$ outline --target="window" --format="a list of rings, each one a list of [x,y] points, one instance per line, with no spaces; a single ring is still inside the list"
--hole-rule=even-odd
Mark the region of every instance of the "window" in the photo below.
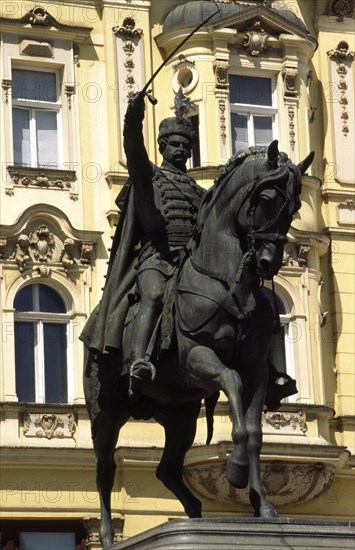
[[[241,75],[230,75],[229,81],[230,85],[231,122],[232,136],[232,150],[234,154],[240,150],[244,150],[251,146],[267,146],[276,136],[276,115],[275,94],[273,88],[273,82],[272,78]]]
[[[28,532],[21,532],[19,538],[19,550],[49,550],[47,549],[56,550],[75,550],[75,533],[50,533]]]
[[[59,135],[61,106],[59,88],[59,74],[55,71],[32,70],[13,68],[12,73],[12,88],[13,108],[12,112],[13,122],[13,144],[14,164],[23,166],[57,168],[61,165],[61,156],[58,135]]]
[[[277,311],[280,321],[280,331],[272,336],[268,357],[277,370],[288,374],[292,377],[295,377],[294,358],[294,351],[292,347],[295,340],[293,332],[294,332],[294,323],[291,322],[291,315],[287,310],[282,300],[275,293]],[[263,292],[269,301],[275,313],[275,305],[273,293],[270,289],[264,287]]]
[[[23,287],[14,299],[15,317],[15,354],[16,376],[16,390],[19,401],[46,403],[68,403],[67,348],[68,316],[64,302],[57,292],[45,284],[35,284]]]

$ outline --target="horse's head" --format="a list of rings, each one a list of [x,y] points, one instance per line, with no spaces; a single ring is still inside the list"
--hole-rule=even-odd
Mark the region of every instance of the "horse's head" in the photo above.
[[[250,154],[246,157],[240,167],[241,175],[245,182],[250,182],[244,187],[237,213],[237,219],[238,233],[245,236],[245,245],[255,256],[258,274],[263,278],[270,279],[278,272],[282,265],[283,250],[289,228],[294,215],[301,206],[300,197],[302,176],[313,161],[314,153],[310,153],[302,162],[297,165],[293,164],[286,154],[278,152],[278,142],[274,140],[268,148],[262,148],[252,149]]]

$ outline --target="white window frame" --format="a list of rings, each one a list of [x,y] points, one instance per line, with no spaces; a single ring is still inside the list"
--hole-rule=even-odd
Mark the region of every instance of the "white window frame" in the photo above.
[[[255,146],[254,115],[259,116],[267,116],[272,117],[272,139],[278,139],[277,99],[277,95],[276,74],[267,74],[264,72],[249,72],[239,71],[237,72],[230,72],[230,76],[244,76],[252,78],[255,77],[271,79],[271,90],[272,106],[263,106],[255,104],[233,103],[230,100],[230,107],[231,115],[234,114],[247,115],[248,147]],[[232,152],[234,147],[231,134],[231,138]],[[231,133],[232,131],[232,124],[231,126]]]
[[[17,99],[12,99],[12,108],[21,108],[30,112],[30,136],[31,158],[30,166],[35,168],[39,167],[58,168],[63,168],[63,138],[62,115],[62,91],[60,73],[58,69],[49,67],[44,68],[35,66],[12,64],[12,70],[34,71],[39,72],[51,73],[55,75],[57,98],[56,102],[43,101],[39,100]],[[35,111],[50,111],[56,113],[57,127],[58,158],[56,167],[53,162],[45,166],[39,166],[38,161],[37,141],[36,137],[35,116]],[[14,128],[12,124],[13,132]]]
[[[43,327],[44,323],[66,324],[66,340],[67,344],[66,348],[67,370],[67,404],[72,403],[74,399],[73,393],[72,364],[71,358],[72,354],[72,349],[70,343],[70,335],[72,332],[70,324],[71,317],[70,312],[66,313],[51,313],[39,311],[39,285],[44,283],[32,283],[33,301],[34,311],[28,312],[19,312],[15,310],[14,317],[14,322],[26,322],[30,323],[34,326],[35,336],[34,361],[35,389],[35,403],[46,403],[45,398],[45,368],[44,345],[44,332]],[[58,293],[65,305],[62,295],[56,289],[51,286],[52,290]],[[23,287],[17,292],[21,292],[24,287]]]

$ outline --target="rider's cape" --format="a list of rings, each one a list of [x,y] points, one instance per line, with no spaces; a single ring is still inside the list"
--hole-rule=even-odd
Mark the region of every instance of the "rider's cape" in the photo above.
[[[137,254],[137,246],[142,236],[142,229],[136,215],[134,205],[134,188],[129,179],[115,201],[118,207],[122,208],[118,225],[113,239],[106,281],[101,300],[91,314],[80,336],[87,349],[94,353],[107,353],[111,351],[121,352],[124,324],[129,305],[129,293],[134,285],[136,277],[135,265]]]

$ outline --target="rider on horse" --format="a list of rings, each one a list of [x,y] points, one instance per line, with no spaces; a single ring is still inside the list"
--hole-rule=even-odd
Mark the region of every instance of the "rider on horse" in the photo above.
[[[139,304],[133,323],[133,333],[131,337],[131,377],[130,394],[138,396],[141,380],[150,381],[154,378],[155,369],[147,352],[162,311],[166,284],[172,277],[185,254],[185,248],[192,235],[200,203],[205,191],[186,172],[186,161],[190,158],[194,134],[190,120],[183,115],[187,112],[188,102],[179,90],[175,102],[177,116],[164,119],[160,124],[158,138],[159,150],[163,157],[163,162],[159,168],[149,161],[143,138],[144,100],[146,94],[142,92],[135,94],[129,101],[124,124],[124,147],[127,159],[129,179],[116,202],[123,207],[113,244],[106,283],[101,303],[89,320],[82,335],[84,342],[90,350],[102,353],[115,349],[122,353],[123,326],[132,298],[138,300]]]

